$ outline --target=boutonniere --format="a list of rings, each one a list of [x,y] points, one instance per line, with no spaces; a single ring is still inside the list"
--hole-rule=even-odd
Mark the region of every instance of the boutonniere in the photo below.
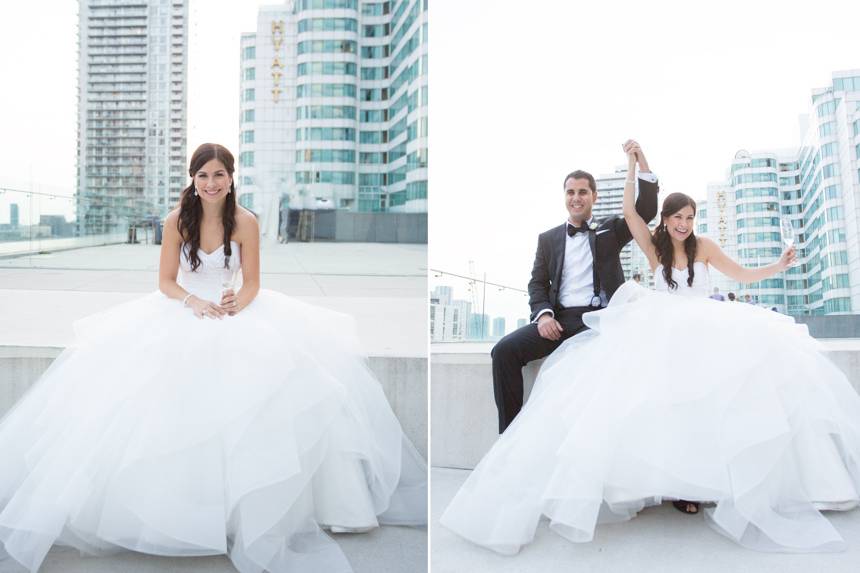
[[[593,231],[597,230],[598,226],[597,223],[593,222],[589,225],[589,229],[592,231]]]

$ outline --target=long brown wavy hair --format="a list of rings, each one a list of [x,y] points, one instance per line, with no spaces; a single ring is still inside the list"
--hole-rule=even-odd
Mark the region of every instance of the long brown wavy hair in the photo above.
[[[695,216],[697,208],[694,200],[685,194],[676,192],[669,195],[665,198],[660,215],[660,221],[652,236],[652,240],[658,260],[662,266],[662,271],[665,281],[671,290],[676,289],[678,285],[672,276],[672,272],[674,260],[674,249],[664,220],[687,206],[691,207]],[[684,241],[684,248],[688,262],[688,277],[687,282],[688,286],[692,286],[694,278],[694,264],[697,252],[697,239],[693,231]]]
[[[221,162],[231,177],[230,193],[227,194],[222,214],[225,268],[229,268],[229,263],[231,255],[231,247],[230,240],[235,227],[236,196],[235,183],[232,179],[234,171],[234,157],[226,148],[218,144],[210,143],[204,143],[197,148],[190,159],[189,174],[192,178],[191,183],[181,193],[179,218],[177,226],[184,243],[184,247],[193,272],[201,265],[198,253],[200,245],[200,230],[203,214],[203,210],[199,196],[195,195],[194,175],[209,161],[215,159]]]

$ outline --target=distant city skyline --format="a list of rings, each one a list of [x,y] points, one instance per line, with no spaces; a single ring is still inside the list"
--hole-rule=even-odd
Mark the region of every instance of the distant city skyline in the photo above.
[[[46,4],[21,2],[4,14],[3,32],[0,36],[0,52],[6,55],[0,64],[0,70],[5,78],[22,78],[14,83],[20,87],[0,91],[0,120],[4,128],[4,138],[0,142],[0,152],[4,165],[0,178],[0,187],[22,189],[66,196],[74,195],[76,182],[78,1],[50,3],[50,17],[45,17]],[[241,32],[255,27],[258,6],[280,3],[263,0],[232,2],[226,0],[189,0],[189,34],[187,155],[203,142],[220,142],[237,154],[239,133],[239,79],[236,73],[239,65]],[[8,202],[0,194],[0,222],[8,222]],[[22,205],[22,221],[27,208]]]

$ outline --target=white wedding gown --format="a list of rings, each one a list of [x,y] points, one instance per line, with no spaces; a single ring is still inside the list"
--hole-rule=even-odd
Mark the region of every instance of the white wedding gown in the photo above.
[[[345,572],[352,570],[339,547],[321,528],[364,530],[382,523],[409,525],[426,524],[426,465],[404,434],[379,385],[360,354],[351,318],[265,289],[239,314],[219,320],[195,318],[191,310],[157,292],[76,322],[76,340],[0,422],[0,549],[32,571],[37,570],[54,542],[97,554],[125,549],[170,556],[228,554],[239,571],[285,573],[314,571]],[[213,302],[220,300],[224,256],[221,248],[210,254],[199,251],[202,265],[193,273],[183,252],[178,280],[188,291]],[[232,244],[231,268],[240,269],[239,245]]]
[[[687,286],[688,271],[672,271],[679,290],[670,293],[658,267],[656,293],[629,281],[616,292],[608,308],[584,315],[584,321],[591,329],[566,341],[545,361],[527,404],[469,477],[441,518],[441,523],[467,539],[504,554],[513,554],[532,540],[541,517],[548,518],[550,528],[573,542],[591,541],[598,523],[626,521],[644,508],[672,498],[716,503],[704,513],[709,525],[742,545],[763,551],[828,551],[844,549],[844,541],[820,509],[845,510],[857,506],[860,487],[860,399],[843,373],[822,354],[819,344],[789,317],[743,303],[720,302],[706,298],[709,291],[707,265],[696,262],[693,287]]]

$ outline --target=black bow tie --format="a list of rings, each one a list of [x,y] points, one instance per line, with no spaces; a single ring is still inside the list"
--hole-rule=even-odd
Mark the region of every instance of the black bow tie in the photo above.
[[[569,223],[567,225],[567,232],[568,236],[572,237],[581,232],[586,234],[589,230],[587,223],[583,223],[583,227],[576,227]]]

